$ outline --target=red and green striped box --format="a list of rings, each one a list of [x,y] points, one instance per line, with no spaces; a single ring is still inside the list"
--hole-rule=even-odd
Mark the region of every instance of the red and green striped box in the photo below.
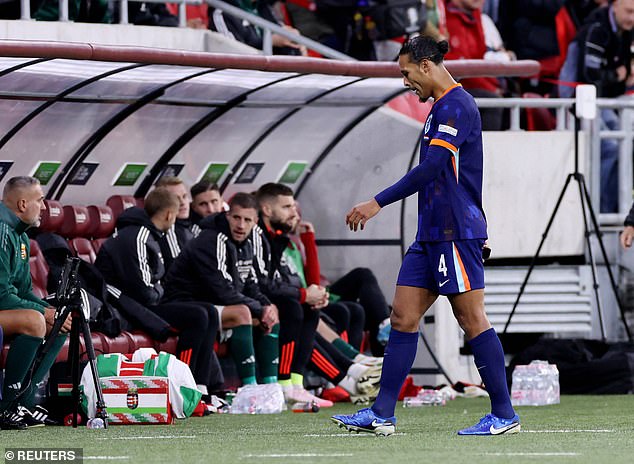
[[[105,377],[100,379],[110,424],[168,424],[172,422],[171,411],[169,400],[169,381],[167,377],[136,376],[127,376],[125,377]]]

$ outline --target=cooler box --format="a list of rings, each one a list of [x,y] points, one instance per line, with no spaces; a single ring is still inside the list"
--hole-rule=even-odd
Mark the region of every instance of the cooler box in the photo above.
[[[115,425],[130,424],[142,425],[151,424],[172,424],[171,408],[169,400],[169,379],[165,377],[139,376],[103,377],[100,380],[109,419],[108,422]]]

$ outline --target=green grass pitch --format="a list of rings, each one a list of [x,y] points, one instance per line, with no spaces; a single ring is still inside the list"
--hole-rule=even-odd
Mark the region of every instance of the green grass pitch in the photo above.
[[[24,431],[0,431],[1,447],[80,447],[84,449],[85,463],[241,463],[245,464],[292,463],[353,463],[368,464],[469,463],[555,463],[634,464],[634,395],[619,396],[563,396],[560,405],[518,408],[522,423],[522,433],[514,435],[493,437],[458,437],[455,430],[475,423],[488,409],[488,399],[456,399],[445,406],[404,409],[399,402],[397,433],[389,437],[377,437],[367,434],[349,434],[329,421],[329,416],[336,413],[348,413],[358,409],[350,404],[340,404],[315,414],[286,412],[281,414],[252,416],[223,414],[180,421],[171,426],[112,426],[107,430],[89,430],[85,428],[49,427]]]

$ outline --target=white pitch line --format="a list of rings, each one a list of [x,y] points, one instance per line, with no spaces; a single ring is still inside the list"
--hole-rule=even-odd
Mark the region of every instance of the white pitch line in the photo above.
[[[543,430],[530,430],[522,429],[520,433],[615,433],[617,430],[601,429],[565,429]]]
[[[126,440],[149,439],[191,439],[198,438],[195,436],[191,436],[169,435],[164,435],[162,436],[136,436],[128,437],[130,436],[124,437],[104,437],[96,438],[99,440]]]
[[[572,457],[581,455],[580,453],[568,452],[538,452],[532,453],[528,452],[513,452],[503,453],[485,453],[485,455],[492,456],[537,456],[535,457],[551,456]]]
[[[297,457],[351,457],[355,455],[351,453],[323,453],[325,454],[317,453],[289,453],[287,454],[251,454],[243,456],[242,458],[274,458]]]
[[[374,434],[368,433],[335,433],[331,434],[304,434],[303,437],[370,437],[370,438],[374,437]],[[407,434],[402,432],[398,432],[391,435],[392,436],[402,436]]]

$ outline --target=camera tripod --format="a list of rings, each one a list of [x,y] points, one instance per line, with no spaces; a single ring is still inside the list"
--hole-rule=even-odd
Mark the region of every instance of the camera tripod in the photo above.
[[[41,364],[45,356],[49,352],[63,325],[70,314],[72,318],[68,356],[68,362],[71,366],[73,414],[73,427],[77,428],[77,420],[79,411],[80,393],[80,334],[83,334],[88,359],[97,396],[96,407],[96,417],[104,420],[104,429],[108,424],[106,407],[97,373],[95,353],[87,318],[81,303],[82,296],[78,280],[78,269],[81,262],[79,258],[70,257],[66,261],[60,279],[56,296],[58,304],[53,325],[50,332],[38,352],[24,383],[26,385],[11,406],[15,407],[24,393],[28,390],[31,383],[33,374]]]
[[[535,266],[540,253],[564,197],[566,191],[572,180],[577,181],[584,226],[584,234],[591,266],[593,285],[602,340],[606,342],[606,336],[603,315],[599,293],[599,286],[597,278],[597,266],[590,235],[595,234],[597,239],[608,274],[613,292],[620,311],[621,318],[629,341],[632,341],[632,336],[628,327],[623,307],[619,297],[618,291],[603,241],[601,232],[586,183],[584,175],[579,170],[579,152],[578,141],[580,129],[580,117],[575,114],[574,145],[574,172],[568,174],[565,182],[536,252],[533,257],[526,275],[504,328],[503,332],[505,335],[522,296],[530,276]],[[593,229],[589,228],[588,215],[591,221]]]

